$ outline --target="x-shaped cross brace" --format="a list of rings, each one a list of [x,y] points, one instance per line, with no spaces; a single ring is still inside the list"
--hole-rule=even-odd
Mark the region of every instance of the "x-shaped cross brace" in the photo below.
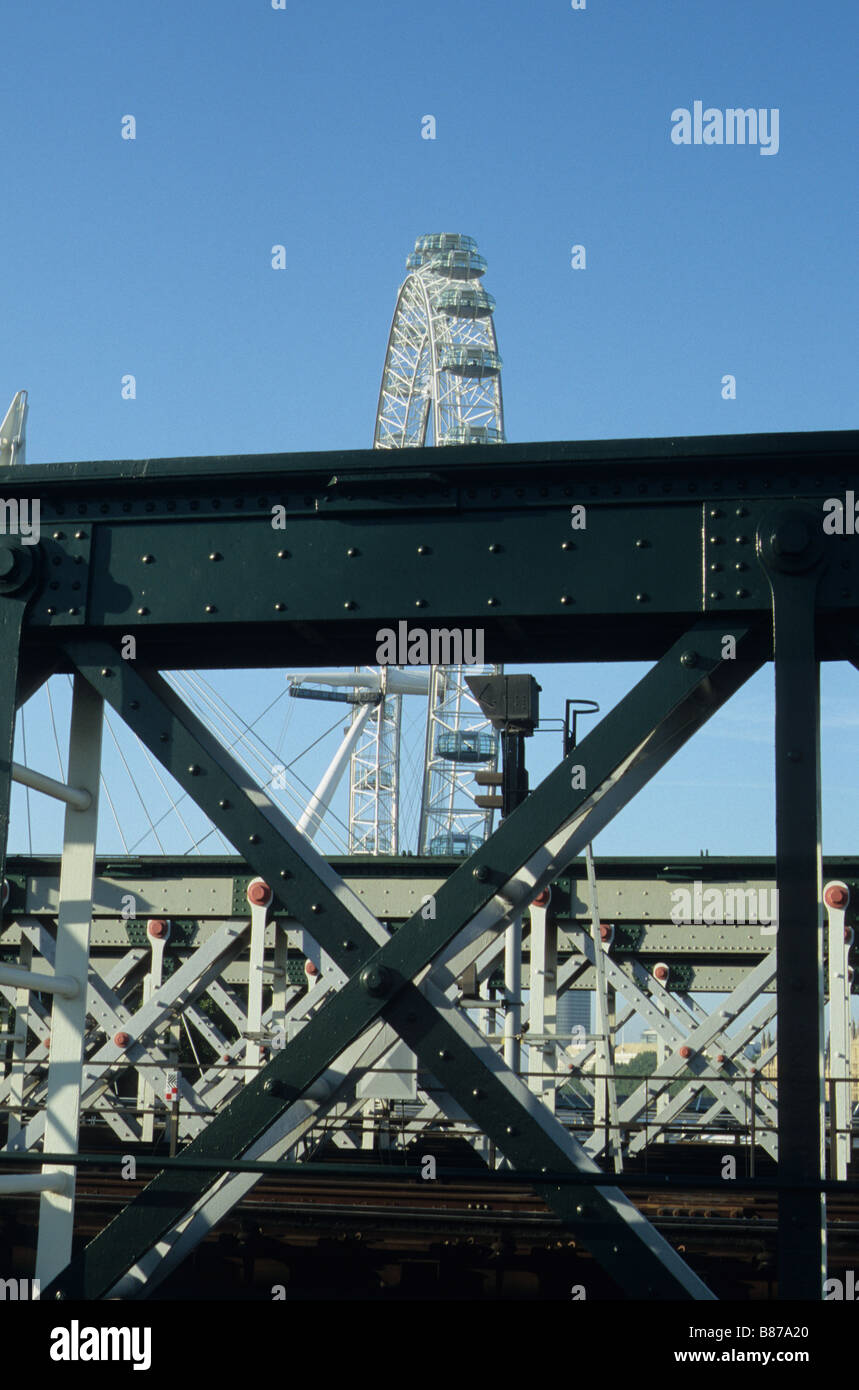
[[[340,990],[184,1152],[182,1157],[232,1160],[243,1155],[380,1016],[390,1024],[444,1088],[517,1168],[546,1172],[546,1182],[536,1188],[622,1289],[634,1297],[707,1299],[713,1295],[615,1186],[552,1183],[552,1173],[598,1175],[598,1168],[445,995],[456,961],[467,948],[523,910],[769,655],[766,634],[750,625],[736,625],[737,657],[723,660],[720,628],[705,622],[697,624],[442,887],[437,894],[435,920],[416,914],[392,938],[155,672],[123,660],[105,643],[69,643],[66,654],[94,689],[111,703],[348,977]],[[211,1175],[177,1167],[159,1175],[44,1291],[44,1297],[102,1298],[141,1253],[180,1219],[212,1182]]]

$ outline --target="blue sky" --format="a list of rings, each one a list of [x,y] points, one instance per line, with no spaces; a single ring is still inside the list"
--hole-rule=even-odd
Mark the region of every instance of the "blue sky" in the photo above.
[[[29,463],[369,447],[388,330],[407,255],[420,233],[457,230],[475,237],[489,264],[485,285],[495,297],[509,441],[838,429],[856,427],[856,11],[837,0],[704,4],[592,0],[579,12],[567,2],[313,4],[251,0],[121,6],[96,2],[6,6],[0,120],[5,136],[0,409],[21,386],[29,390]],[[772,671],[766,668],[597,841],[597,854],[772,853]],[[839,664],[824,669],[824,849],[853,852],[859,673]],[[672,110],[704,106],[778,109],[780,148],[676,145],[670,139]],[[540,668],[545,716],[561,714],[564,695],[588,695],[610,709],[646,667]],[[217,683],[248,720],[283,689],[279,673],[251,679],[235,672]],[[329,727],[331,708],[290,711],[286,761]],[[32,708],[30,761],[57,773],[48,710]],[[58,847],[56,816],[31,797],[33,847]],[[543,734],[530,744],[533,785],[560,756],[556,740]],[[334,748],[330,739],[299,764],[311,783]],[[261,726],[273,748],[284,735],[284,700]],[[12,847],[27,847],[22,794],[16,790]],[[571,245],[586,246],[587,270],[571,270]],[[271,269],[272,245],[286,246],[286,270]],[[123,374],[135,374],[136,400],[121,399]],[[736,400],[722,400],[721,378],[736,376]],[[420,138],[424,115],[436,117],[436,140]],[[122,117],[135,116],[136,140],[121,139]],[[190,839],[174,826],[167,842],[182,851]],[[139,818],[127,786],[115,798]],[[122,781],[108,736],[107,766]]]

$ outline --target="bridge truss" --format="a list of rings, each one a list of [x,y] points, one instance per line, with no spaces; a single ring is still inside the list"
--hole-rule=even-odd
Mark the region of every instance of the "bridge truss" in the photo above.
[[[5,843],[16,709],[56,670],[75,674],[68,788],[44,788],[69,800],[61,863],[7,874],[10,889],[0,946],[19,956],[0,971],[1,992],[15,1012],[13,1054],[2,1084],[11,1119],[4,1164],[39,1156],[39,1272],[45,1295],[92,1298],[147,1293],[258,1179],[229,1165],[303,1154],[302,1141],[329,1115],[344,1147],[361,1141],[350,1122],[372,1069],[396,1070],[397,1049],[417,1056],[417,1123],[443,1115],[474,1130],[515,1169],[533,1174],[536,1189],[628,1297],[709,1299],[712,1292],[624,1194],[621,1167],[645,1128],[666,1126],[688,1099],[664,1093],[655,1123],[635,1094],[580,1144],[553,1112],[559,1065],[568,1057],[598,1106],[586,1058],[561,1051],[552,1026],[559,988],[596,988],[613,1023],[637,1010],[660,1038],[659,1081],[704,1085],[727,1114],[756,1113],[761,1145],[779,1160],[779,1297],[819,1299],[825,1263],[822,1005],[828,989],[840,1049],[849,1026],[848,866],[835,865],[824,905],[819,813],[819,661],[859,658],[855,627],[859,588],[850,538],[824,534],[822,501],[844,493],[857,455],[855,433],[415,449],[392,464],[377,452],[4,468],[6,498],[40,498],[43,535],[37,547],[0,536],[0,809]],[[374,861],[375,886],[318,855],[159,674],[170,669],[373,663],[377,633],[418,607],[425,626],[482,627],[491,661],[652,660],[656,665],[469,858],[440,869]],[[774,661],[778,933],[738,922],[714,955],[705,925],[676,928],[658,891],[645,914],[639,892],[628,920],[601,871],[598,908],[577,855],[766,660]],[[96,865],[95,832],[102,710],[110,704],[237,849],[243,873],[187,868],[181,889],[136,865]],[[85,1250],[71,1253],[80,1113],[101,1115],[125,1144],[151,1137],[145,1097],[176,1093],[181,1151]],[[521,1077],[498,1056],[487,1002],[510,920],[528,914],[529,1070]],[[776,1021],[778,1030],[778,1107],[763,1081],[754,1094],[745,1048]],[[207,1042],[209,1052],[189,1081],[176,1067],[179,1027]],[[137,1069],[141,1080],[131,1106],[120,1105],[115,1080]],[[728,1004],[708,1015],[692,994],[727,992]],[[588,524],[571,531],[570,507],[584,505]],[[272,527],[272,507],[286,507],[286,530]],[[823,914],[831,924],[825,987]],[[742,1033],[727,1026],[752,1008]]]

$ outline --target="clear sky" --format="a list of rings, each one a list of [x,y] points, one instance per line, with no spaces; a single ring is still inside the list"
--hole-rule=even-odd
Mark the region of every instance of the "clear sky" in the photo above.
[[[496,298],[508,440],[523,441],[855,428],[856,422],[856,9],[840,0],[725,0],[716,7],[680,0],[590,0],[578,11],[566,0],[310,4],[297,0],[177,0],[167,5],[19,3],[4,6],[0,126],[4,133],[0,410],[20,387],[29,390],[28,462],[358,448],[370,446],[387,334],[407,255],[420,233],[455,230],[475,237],[490,266],[484,283]],[[597,854],[768,853],[773,851],[772,668],[765,669],[598,839]],[[854,852],[859,673],[838,664],[824,670],[824,847],[830,853]],[[702,105],[778,111],[779,146],[673,143],[672,111]],[[559,716],[564,695],[589,695],[608,710],[646,667],[540,668],[544,715]],[[337,720],[337,708],[280,702],[260,727],[287,762]],[[281,675],[234,675],[216,681],[245,718],[252,719],[284,689]],[[29,761],[56,774],[50,716],[42,696],[28,715]],[[58,848],[56,817],[31,796],[33,848]],[[123,814],[142,822],[108,734],[107,764]],[[530,744],[533,785],[559,757],[558,740],[543,734]],[[329,738],[298,765],[312,783],[335,745]],[[23,794],[16,791],[12,847],[27,847]],[[190,838],[174,824],[163,843],[184,851]],[[572,245],[585,245],[586,269],[571,269]],[[136,399],[122,399],[121,378],[135,375]],[[272,246],[285,246],[286,269],[272,269]],[[736,399],[722,399],[724,375],[736,377]],[[435,117],[436,139],[421,138],[424,116]],[[123,117],[136,120],[135,140],[122,139]],[[120,849],[106,808],[105,843]]]

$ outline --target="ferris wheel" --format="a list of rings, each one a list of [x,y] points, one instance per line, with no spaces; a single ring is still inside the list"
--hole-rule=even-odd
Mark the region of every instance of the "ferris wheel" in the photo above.
[[[408,275],[399,292],[387,348],[376,420],[374,448],[390,448],[504,442],[501,366],[493,319],[495,300],[479,283],[487,268],[473,237],[444,233],[419,237],[407,261]]]
[[[493,317],[496,302],[480,283],[487,267],[474,238],[453,232],[420,236],[406,262],[408,274],[399,291],[386,351],[374,433],[374,448],[385,449],[504,442],[501,366]],[[476,806],[472,791],[475,767],[494,770],[498,759],[497,740],[465,684],[465,676],[497,668],[481,666],[436,667],[429,671],[425,751],[417,849],[420,854],[468,854],[491,833],[493,813]],[[403,694],[381,700],[374,718],[367,720],[352,758],[350,797],[351,848],[355,851],[397,853],[396,835]]]

